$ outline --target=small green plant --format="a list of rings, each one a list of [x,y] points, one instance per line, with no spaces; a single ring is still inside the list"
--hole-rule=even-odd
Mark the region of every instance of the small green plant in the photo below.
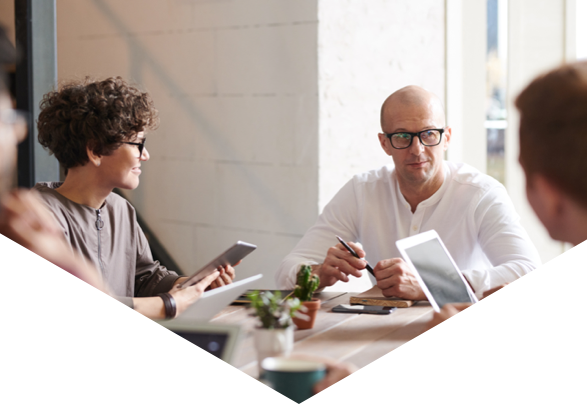
[[[320,283],[319,278],[317,275],[311,273],[312,269],[310,265],[302,265],[298,273],[296,285],[294,291],[294,296],[298,298],[301,301],[311,301],[313,294],[318,288]]]
[[[255,313],[261,322],[262,328],[269,329],[283,329],[292,325],[292,317],[296,315],[301,306],[300,300],[296,298],[282,299],[281,294],[278,290],[274,294],[270,291],[265,291],[261,292],[257,290],[246,294],[251,301],[251,306],[255,311]]]

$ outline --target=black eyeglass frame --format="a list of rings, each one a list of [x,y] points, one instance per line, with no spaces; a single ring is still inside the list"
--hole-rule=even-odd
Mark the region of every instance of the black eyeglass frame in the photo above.
[[[120,143],[127,144],[138,146],[140,154],[139,155],[139,160],[141,159],[143,151],[145,146],[146,140],[146,138],[144,138],[142,143],[134,142],[122,142]]]
[[[417,136],[423,146],[428,147],[432,147],[436,146],[441,143],[443,134],[446,128],[431,128],[418,132],[414,133],[410,132],[395,132],[390,134],[386,133],[385,134],[390,141],[391,146],[396,149],[407,149],[412,145],[413,139]],[[440,133],[440,137],[438,143],[431,145],[425,145],[421,138],[421,134],[429,131],[437,131]],[[409,144],[405,147],[398,147],[394,146],[391,137],[397,134],[407,134],[411,135]]]

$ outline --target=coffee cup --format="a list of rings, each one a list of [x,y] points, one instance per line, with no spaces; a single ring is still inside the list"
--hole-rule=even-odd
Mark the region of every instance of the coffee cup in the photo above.
[[[314,395],[313,390],[314,385],[325,377],[326,373],[326,366],[322,363],[308,360],[283,357],[270,357],[264,359],[261,364],[264,382],[280,393],[294,401],[300,403]]]

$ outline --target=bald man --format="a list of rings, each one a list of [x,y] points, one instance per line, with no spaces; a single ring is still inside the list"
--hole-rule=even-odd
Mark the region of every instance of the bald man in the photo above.
[[[379,143],[386,154],[392,157],[393,164],[355,176],[334,197],[324,209],[318,220],[281,264],[276,276],[278,287],[287,289],[292,288],[301,264],[311,264],[323,287],[349,283],[345,290],[364,291],[376,283],[382,290],[384,295],[415,300],[426,300],[425,295],[395,246],[397,240],[433,229],[437,231],[478,297],[496,286],[511,282],[532,270],[540,264],[538,252],[519,223],[519,218],[505,189],[498,181],[465,164],[444,161],[443,157],[450,144],[453,131],[446,124],[442,104],[435,95],[418,86],[408,86],[397,91],[386,99],[381,110],[382,133],[378,134]],[[341,244],[336,244],[335,234],[349,242],[363,260],[352,257]],[[375,279],[364,270],[366,259],[374,267]]]

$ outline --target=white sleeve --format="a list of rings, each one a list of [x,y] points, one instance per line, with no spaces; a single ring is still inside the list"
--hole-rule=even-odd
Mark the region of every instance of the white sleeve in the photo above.
[[[346,241],[357,241],[358,237],[357,231],[358,205],[352,178],[339,191],[325,207],[314,225],[309,229],[291,252],[283,259],[275,276],[277,287],[284,289],[292,289],[295,285],[297,273],[301,264],[315,265],[323,262],[329,248],[337,244],[337,235]]]
[[[494,267],[487,269],[477,269],[466,271],[466,276],[473,287],[478,297],[485,291],[503,284],[512,282],[533,270],[541,264],[539,253],[531,241],[525,229],[521,226],[518,215],[515,211],[513,204],[505,188],[500,186],[486,193],[480,201],[475,210],[475,220],[478,225],[478,239],[483,251]]]

